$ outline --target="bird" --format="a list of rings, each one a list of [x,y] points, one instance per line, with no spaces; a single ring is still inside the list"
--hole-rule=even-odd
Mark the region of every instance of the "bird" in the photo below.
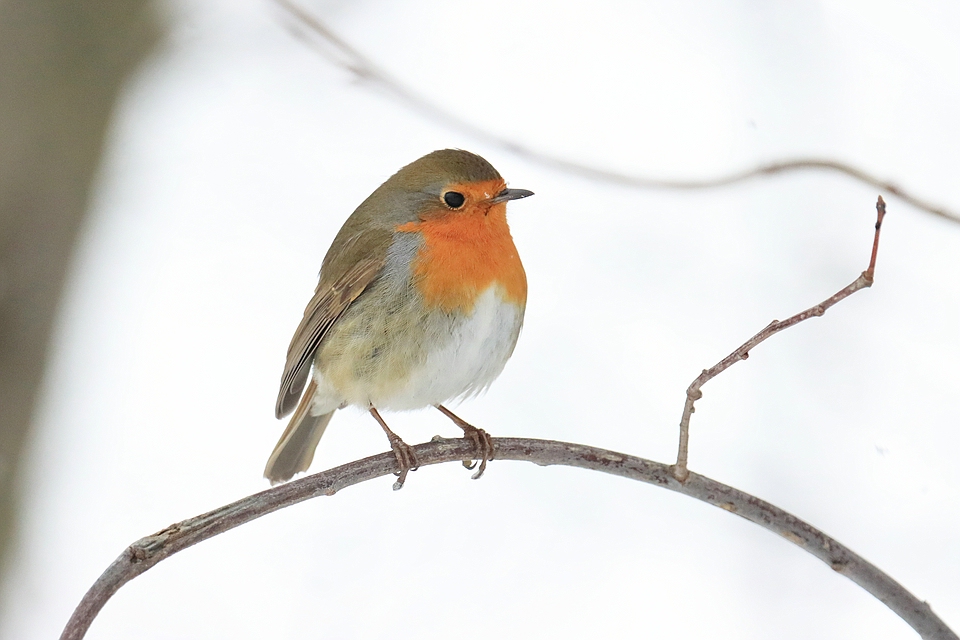
[[[532,190],[509,188],[497,170],[481,156],[459,149],[442,149],[426,155],[400,169],[369,195],[345,221],[322,261],[318,285],[290,342],[275,409],[277,420],[293,413],[265,468],[264,476],[274,485],[309,469],[317,446],[335,411],[351,405],[368,411],[386,434],[397,462],[395,490],[419,464],[414,450],[390,429],[379,411],[404,411],[435,407],[451,419],[473,441],[480,467],[473,477],[480,478],[493,454],[491,436],[456,416],[443,404],[480,394],[498,377],[514,351],[522,327],[527,297],[527,277],[507,224],[506,202],[532,196]],[[470,469],[477,463],[465,460]]]

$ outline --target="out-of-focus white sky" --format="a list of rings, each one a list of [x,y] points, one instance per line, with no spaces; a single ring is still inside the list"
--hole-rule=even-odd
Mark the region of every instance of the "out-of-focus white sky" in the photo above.
[[[513,186],[532,189],[537,196],[511,205],[510,221],[531,284],[526,324],[513,359],[487,395],[460,405],[460,415],[494,434],[572,440],[670,462],[686,385],[768,322],[816,303],[852,281],[867,266],[877,191],[835,175],[805,172],[707,192],[685,193],[618,188],[556,173],[423,118],[329,64],[285,29],[281,11],[265,0],[182,1],[162,6],[172,25],[168,39],[132,81],[119,107],[59,327],[33,447],[21,547],[0,602],[0,638],[15,640],[55,637],[86,589],[127,544],[143,535],[266,487],[261,469],[283,426],[271,415],[286,347],[312,290],[323,253],[345,217],[395,169],[436,148],[461,147],[487,156]],[[90,639],[609,636],[744,638],[914,638],[908,626],[860,588],[784,540],[718,509],[656,488],[588,472],[494,461],[479,483],[457,464],[418,470],[396,494],[388,477],[282,511],[179,554],[122,588],[94,622]],[[708,177],[784,157],[816,154],[852,163],[960,211],[960,7],[955,3],[470,2],[370,0],[303,4],[409,87],[465,120],[545,152],[610,169],[665,178]],[[693,420],[691,468],[766,499],[823,529],[896,578],[960,629],[960,367],[960,226],[921,212],[890,196],[875,287],[756,348],[751,358],[707,385]],[[312,468],[322,469],[387,449],[382,433],[367,415],[353,409],[336,414]],[[440,413],[427,411],[387,416],[393,428],[410,443],[459,432]]]

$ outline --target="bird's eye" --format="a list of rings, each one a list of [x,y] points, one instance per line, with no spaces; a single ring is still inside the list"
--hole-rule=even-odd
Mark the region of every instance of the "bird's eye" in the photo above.
[[[443,195],[443,199],[446,205],[452,209],[457,209],[464,205],[465,199],[464,195],[455,191],[448,191]]]

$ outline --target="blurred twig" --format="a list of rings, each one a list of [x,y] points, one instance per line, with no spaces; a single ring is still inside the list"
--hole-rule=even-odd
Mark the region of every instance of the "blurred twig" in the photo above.
[[[672,468],[674,477],[683,483],[689,474],[687,467],[689,432],[690,419],[695,410],[694,403],[702,397],[701,387],[735,363],[747,359],[751,350],[775,334],[810,318],[821,316],[831,307],[859,290],[870,287],[873,282],[882,221],[886,213],[886,205],[881,195],[876,204],[877,216],[873,246],[868,268],[852,283],[824,301],[783,321],[775,320],[714,366],[704,370],[688,387],[680,424],[680,435],[677,462]]]
[[[729,511],[774,532],[815,556],[836,571],[846,576],[884,603],[919,633],[922,638],[930,640],[959,640],[932,610],[889,576],[826,534],[779,508],[751,495],[694,473],[683,484],[674,478],[668,465],[594,447],[555,441],[513,438],[494,438],[494,459],[532,462],[538,465],[563,465],[603,472],[667,488]],[[331,496],[348,486],[395,473],[397,462],[394,452],[387,452],[309,476],[263,491],[197,517],[182,521],[133,543],[112,563],[85,595],[64,630],[60,640],[81,640],[100,609],[120,587],[174,553],[277,510],[318,496]],[[474,443],[468,439],[437,439],[413,447],[421,467],[446,462],[459,462],[476,454]]]
[[[546,154],[490,132],[463,120],[410,90],[330,29],[325,23],[289,0],[273,0],[296,20],[291,26],[292,31],[334,64],[352,73],[359,79],[379,87],[407,106],[431,119],[490,144],[504,149],[540,165],[582,177],[629,187],[683,190],[711,189],[735,184],[757,177],[806,170],[820,170],[838,173],[891,194],[919,209],[960,224],[960,215],[917,196],[893,183],[876,177],[857,167],[837,160],[821,158],[800,158],[777,161],[715,178],[696,180],[666,180],[630,175],[574,162]],[[309,33],[322,40],[308,37]]]

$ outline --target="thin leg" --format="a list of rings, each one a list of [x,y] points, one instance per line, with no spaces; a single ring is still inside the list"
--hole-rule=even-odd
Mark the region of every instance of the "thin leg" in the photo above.
[[[485,431],[475,427],[460,418],[448,409],[441,405],[436,405],[437,409],[447,416],[459,427],[464,431],[465,436],[473,442],[481,460],[478,470],[472,477],[474,480],[480,478],[484,473],[488,460],[492,460],[494,456],[494,448],[491,436]],[[464,466],[470,470],[477,464],[472,461],[464,460]]]
[[[399,470],[396,474],[399,477],[393,486],[394,491],[402,488],[406,478],[408,471],[414,471],[418,468],[419,464],[415,451],[390,429],[375,408],[371,406],[369,410],[371,414],[381,427],[389,439],[391,446],[396,458]]]

